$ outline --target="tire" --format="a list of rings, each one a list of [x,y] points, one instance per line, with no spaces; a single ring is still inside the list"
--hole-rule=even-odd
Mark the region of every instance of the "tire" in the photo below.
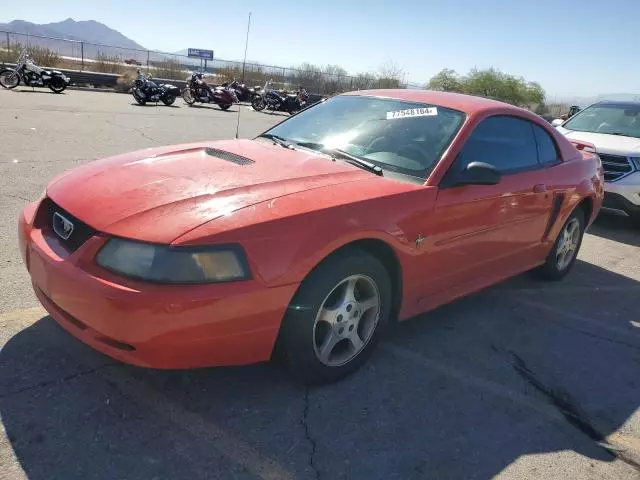
[[[162,101],[166,106],[172,106],[176,99],[176,96],[167,96],[163,98]]]
[[[55,93],[58,94],[62,93],[66,88],[67,87],[66,83],[62,78],[55,76],[50,79],[49,89]]]
[[[581,245],[585,229],[585,220],[583,210],[577,207],[571,214],[563,226],[554,245],[547,258],[545,263],[537,270],[543,279],[554,281],[560,280],[568,274],[576,259]],[[566,250],[569,239],[572,246],[569,250]],[[565,253],[560,252],[564,249]]]
[[[219,106],[221,110],[225,111],[229,109],[231,106],[231,104],[220,104]]]
[[[134,89],[132,93],[133,96],[136,101],[140,106],[144,106],[146,103],[146,99],[144,98],[139,95],[136,89]]]
[[[252,100],[251,104],[253,109],[257,111],[261,111],[266,107],[266,103],[262,97],[260,96],[255,96]]]
[[[9,69],[0,70],[0,84],[3,88],[8,89],[12,89],[17,87],[20,83],[20,76],[15,70]],[[11,83],[7,83],[7,78],[12,78]]]
[[[344,378],[360,368],[369,358],[389,322],[392,302],[391,283],[386,269],[378,259],[356,248],[340,252],[324,261],[304,280],[289,307],[282,326],[279,342],[291,373],[305,384],[318,384],[334,382]],[[353,296],[346,294],[352,292]]]
[[[192,106],[195,102],[195,98],[192,94],[189,88],[185,88],[182,93],[182,97],[185,102],[187,105]]]

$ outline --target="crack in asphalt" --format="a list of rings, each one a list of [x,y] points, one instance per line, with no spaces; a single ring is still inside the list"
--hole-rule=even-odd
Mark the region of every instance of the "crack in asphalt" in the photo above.
[[[111,367],[119,367],[123,365],[111,362],[88,369],[73,373],[63,377],[41,382],[16,390],[7,392],[0,395],[0,399],[2,399],[19,394],[51,385],[65,383],[76,378],[93,374]]]
[[[523,358],[514,352],[509,352],[513,359],[513,366],[515,370],[519,375],[539,392],[545,396],[559,411],[568,423],[580,431],[613,457],[619,459],[633,467],[640,468],[640,463],[630,458],[624,454],[624,449],[612,444],[607,441],[607,436],[601,432],[588,421],[587,415],[576,403],[567,392],[557,388],[552,388],[542,382],[527,365]]]
[[[3,196],[14,198],[22,200],[29,202],[32,201],[29,199],[19,195],[15,195],[6,193],[0,194]]]
[[[316,479],[320,480],[321,478],[320,472],[315,463],[315,458],[317,447],[316,442],[311,435],[310,428],[308,421],[310,388],[308,386],[305,390],[303,405],[303,410],[301,420],[300,422],[303,428],[306,441],[310,444],[311,450],[309,457],[308,464],[314,473]]]
[[[133,131],[137,133],[144,138],[149,140],[159,145],[163,145],[163,142],[159,141],[152,137],[148,135],[144,132],[136,128],[132,127],[127,127],[116,123],[110,120],[104,120],[106,124],[107,123],[116,127],[130,131]]]

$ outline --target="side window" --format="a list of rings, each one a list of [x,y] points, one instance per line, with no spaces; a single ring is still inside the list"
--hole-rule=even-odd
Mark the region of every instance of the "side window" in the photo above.
[[[461,168],[472,162],[483,162],[493,165],[502,173],[510,173],[539,167],[537,147],[531,123],[525,120],[509,116],[493,116],[482,121],[473,131],[463,147],[457,162]]]
[[[535,137],[538,147],[538,155],[540,163],[544,165],[550,165],[558,162],[559,158],[558,150],[554,141],[548,133],[541,127],[537,125],[533,125]]]

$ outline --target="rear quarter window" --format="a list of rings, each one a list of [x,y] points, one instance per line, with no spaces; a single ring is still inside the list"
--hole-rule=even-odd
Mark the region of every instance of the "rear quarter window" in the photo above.
[[[560,159],[559,152],[555,141],[548,132],[538,125],[532,124],[538,149],[538,156],[539,162],[543,165],[551,165],[557,163]]]

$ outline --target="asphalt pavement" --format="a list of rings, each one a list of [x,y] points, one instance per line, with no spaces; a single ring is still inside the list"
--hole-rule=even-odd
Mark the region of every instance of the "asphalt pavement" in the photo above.
[[[91,350],[62,331],[36,302],[17,248],[16,218],[26,202],[37,198],[52,177],[69,168],[108,155],[160,145],[233,137],[240,108],[240,137],[254,136],[284,118],[234,106],[228,113],[211,106],[187,108],[179,98],[175,107],[134,105],[129,95],[73,91],[58,96],[43,90],[24,89],[18,92],[0,91],[0,473],[0,479],[223,479],[234,478],[291,479],[640,479],[640,229],[624,217],[602,215],[586,236],[573,272],[561,283],[545,283],[528,273],[397,326],[364,369],[339,384],[308,389],[295,384],[283,369],[274,364],[167,372],[125,366]]]

